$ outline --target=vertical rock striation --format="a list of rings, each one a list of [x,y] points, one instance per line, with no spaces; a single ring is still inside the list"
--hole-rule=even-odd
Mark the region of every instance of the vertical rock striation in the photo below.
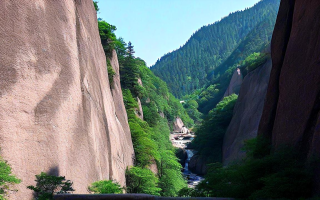
[[[254,138],[257,136],[258,128],[263,109],[265,96],[267,91],[270,73],[272,66],[271,60],[268,60],[267,62],[258,68],[246,75],[241,86],[241,87],[237,102],[235,106],[233,116],[224,137],[223,148],[223,164],[226,165],[231,162],[238,160],[244,157],[245,153],[241,150],[244,144],[245,140]]]
[[[259,128],[259,134],[262,134],[270,138],[274,147],[277,148],[283,145],[291,145],[307,156],[320,156],[320,117],[320,56],[320,17],[319,13],[320,9],[320,1],[316,0],[305,1],[301,0],[282,0],[280,6],[279,12],[273,35],[271,48],[273,65],[270,78],[266,100]],[[320,183],[319,169],[316,180]],[[318,183],[317,191],[319,192],[320,188]]]
[[[132,157],[134,153],[125,110],[123,104],[119,80],[116,76],[112,91],[110,89],[106,64],[106,59],[101,44],[97,24],[97,17],[91,0],[58,1],[28,0],[5,0],[0,2],[0,140],[1,154],[13,168],[13,173],[23,181],[18,186],[19,192],[10,199],[31,199],[31,191],[27,190],[25,186],[34,184],[34,175],[44,171],[64,176],[74,182],[74,187],[77,193],[87,193],[87,186],[95,181],[103,179],[116,179],[120,184],[125,185],[125,171],[126,167],[133,164]],[[117,67],[115,55],[111,66]]]

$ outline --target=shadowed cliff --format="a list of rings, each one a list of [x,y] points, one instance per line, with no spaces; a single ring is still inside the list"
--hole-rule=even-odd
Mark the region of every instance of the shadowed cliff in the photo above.
[[[320,128],[319,114],[320,106],[320,83],[320,64],[319,60],[320,50],[320,17],[319,13],[320,9],[320,2],[316,0],[305,1],[301,0],[282,0],[272,39],[272,61],[273,65],[270,78],[265,105],[259,127],[259,134],[265,135],[272,141],[272,145],[277,149],[283,145],[288,145],[293,146],[308,157],[320,155]],[[319,173],[316,177],[318,184],[319,182]],[[319,191],[319,183],[316,190]]]

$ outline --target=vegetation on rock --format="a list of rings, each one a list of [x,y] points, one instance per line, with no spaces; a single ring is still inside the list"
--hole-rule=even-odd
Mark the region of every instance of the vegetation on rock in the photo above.
[[[0,158],[0,200],[5,200],[9,191],[15,191],[11,189],[13,185],[21,182],[22,181],[12,174],[12,173],[10,165],[1,157]]]
[[[123,189],[118,183],[111,180],[103,180],[92,183],[88,188],[89,191],[94,193],[97,194],[119,194],[123,193]]]

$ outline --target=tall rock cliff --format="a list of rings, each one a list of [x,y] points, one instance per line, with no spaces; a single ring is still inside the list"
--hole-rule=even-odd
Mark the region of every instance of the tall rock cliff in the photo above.
[[[125,185],[125,171],[126,167],[133,164],[132,157],[134,153],[120,86],[119,79],[115,78],[115,83],[110,91],[105,55],[101,45],[97,23],[97,19],[92,0],[47,1],[39,0],[0,1],[0,140],[1,154],[12,167],[14,174],[22,180],[18,187],[19,192],[10,199],[31,199],[31,191],[27,190],[25,186],[34,184],[34,176],[42,171],[64,176],[74,182],[74,187],[77,193],[86,193],[88,185],[95,181],[103,179],[114,179]],[[111,63],[114,68],[118,67],[115,55]]]
[[[263,134],[270,138],[274,147],[277,148],[285,144],[293,146],[307,156],[315,155],[320,157],[320,128],[320,58],[320,17],[319,13],[320,7],[320,1],[316,0],[305,1],[303,0],[282,0],[280,6],[279,12],[272,39],[272,59],[273,65],[270,78],[265,105],[259,127],[259,134]],[[317,176],[317,182],[320,183],[319,169]],[[317,190],[320,191],[319,183]]]
[[[265,96],[266,96],[270,73],[272,65],[271,60],[268,60],[267,62],[258,68],[246,75],[241,86],[241,87],[237,102],[234,109],[232,119],[225,134],[223,142],[223,164],[226,165],[231,162],[238,160],[244,157],[245,153],[241,150],[244,144],[245,140],[254,138],[257,136],[258,128],[263,109]]]

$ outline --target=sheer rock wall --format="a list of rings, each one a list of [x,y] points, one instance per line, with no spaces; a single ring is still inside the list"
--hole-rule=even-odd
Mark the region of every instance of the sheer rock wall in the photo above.
[[[103,179],[116,179],[121,185],[125,185],[125,171],[126,167],[133,164],[132,158],[134,153],[125,110],[123,105],[120,84],[116,77],[115,81],[117,86],[110,90],[105,56],[100,40],[97,23],[97,19],[92,0],[57,1],[41,0],[5,0],[0,2],[0,139],[1,155],[12,166],[13,172],[18,178],[22,179],[22,183],[17,186],[18,193],[11,195],[10,199],[31,199],[31,191],[26,189],[27,185],[35,184],[35,175],[41,172],[49,172],[53,174],[64,176],[73,181],[76,193],[87,193],[87,186],[95,181]],[[114,68],[117,62],[112,62]]]

